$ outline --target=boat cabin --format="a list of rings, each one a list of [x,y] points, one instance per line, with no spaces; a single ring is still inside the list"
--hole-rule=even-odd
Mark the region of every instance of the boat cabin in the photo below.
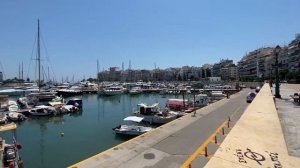
[[[74,98],[76,99],[71,99],[65,104],[68,105],[72,105],[78,108],[82,108],[82,99]]]
[[[160,110],[159,106],[159,103],[156,103],[152,105],[148,105],[143,103],[139,104],[138,105],[139,109],[139,113],[143,115],[153,115],[159,113],[159,108]]]

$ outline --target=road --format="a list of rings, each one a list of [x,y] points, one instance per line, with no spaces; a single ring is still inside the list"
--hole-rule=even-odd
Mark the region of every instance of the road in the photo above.
[[[248,106],[248,103],[246,103],[246,96],[250,89],[245,89],[239,93],[230,97],[230,99],[225,103],[218,107],[216,107],[208,112],[206,111],[197,112],[201,117],[198,121],[182,129],[175,133],[171,136],[156,144],[153,148],[160,151],[170,154],[170,156],[163,159],[152,167],[177,167],[183,163],[188,157],[190,155],[218,128],[228,117],[235,112],[237,113],[235,116],[235,120],[238,119]],[[208,159],[203,159],[199,158],[198,162],[194,163],[199,166],[192,166],[195,167],[200,167],[204,166]],[[209,151],[214,152],[216,148]],[[171,161],[174,164],[170,164]]]

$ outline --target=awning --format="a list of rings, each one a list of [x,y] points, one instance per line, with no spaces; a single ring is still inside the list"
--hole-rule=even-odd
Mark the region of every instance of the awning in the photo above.
[[[169,101],[171,102],[167,102],[166,105],[166,106],[173,107],[179,107],[183,106],[183,103],[181,102],[175,102]]]

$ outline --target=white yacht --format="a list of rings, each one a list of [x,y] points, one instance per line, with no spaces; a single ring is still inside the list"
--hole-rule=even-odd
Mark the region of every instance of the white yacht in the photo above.
[[[135,136],[140,135],[149,131],[153,128],[149,127],[148,127],[140,125],[139,123],[141,123],[144,118],[142,117],[131,116],[124,118],[124,121],[130,122],[132,123],[116,126],[118,127],[113,128],[114,132],[118,134],[128,135]]]
[[[145,118],[144,119],[144,121],[146,121],[152,124],[164,124],[173,120],[177,118],[177,115],[169,113],[170,112],[166,109],[160,109],[158,102],[152,105],[148,105],[143,103],[140,104],[138,104],[138,107],[139,111],[132,113],[136,116]]]
[[[134,95],[142,93],[142,89],[139,87],[134,87],[129,90],[129,94]]]
[[[41,106],[37,106],[34,108],[30,110],[29,111],[30,115],[37,116],[46,116],[54,114],[56,111],[54,107],[42,105]]]
[[[61,89],[57,90],[57,94],[60,95],[64,96],[68,96],[81,95],[82,93],[82,91],[80,87],[78,86],[71,86],[73,87]]]
[[[121,86],[111,86],[107,88],[106,88],[103,90],[104,94],[108,96],[117,95],[123,94],[125,90],[126,89]]]

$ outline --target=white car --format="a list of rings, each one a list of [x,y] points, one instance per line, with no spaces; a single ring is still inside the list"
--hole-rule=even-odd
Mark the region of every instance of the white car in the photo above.
[[[249,92],[246,98],[246,102],[249,103],[251,103],[255,97],[257,95],[253,92]]]

